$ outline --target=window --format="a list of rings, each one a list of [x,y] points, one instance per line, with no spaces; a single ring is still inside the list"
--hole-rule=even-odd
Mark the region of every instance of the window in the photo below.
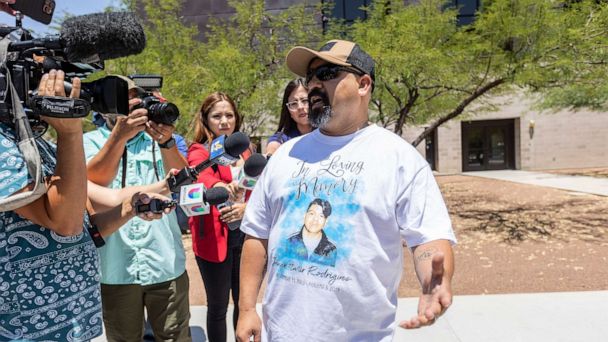
[[[323,29],[326,30],[330,18],[343,19],[347,24],[351,24],[358,19],[367,19],[367,12],[361,9],[363,7],[371,6],[372,0],[324,0],[323,3],[333,6],[330,13],[326,13],[323,22]],[[475,14],[481,7],[481,0],[451,0],[452,5],[447,3],[448,7],[454,6],[454,7],[459,9],[458,20],[458,25],[467,25],[472,23],[475,19]],[[408,0],[404,3],[415,3],[415,0]]]
[[[348,23],[353,22],[357,19],[367,19],[367,14],[361,7],[370,5],[371,0],[334,0],[334,7],[332,15],[335,18],[345,19]]]
[[[367,12],[361,9],[361,7],[368,6],[371,4],[372,0],[325,0],[324,3],[329,4],[333,6],[331,13],[327,13],[329,17],[344,20],[348,24],[352,24],[355,20],[359,19],[363,19],[363,20],[367,18]],[[328,20],[324,20],[323,25],[324,29],[326,29],[327,21]]]
[[[454,5],[459,9],[458,22],[459,25],[466,25],[470,24],[474,21],[476,12],[481,6],[480,0],[454,0]]]

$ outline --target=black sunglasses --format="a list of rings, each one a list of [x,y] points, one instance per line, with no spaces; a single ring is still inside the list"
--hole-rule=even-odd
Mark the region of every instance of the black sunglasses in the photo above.
[[[337,78],[340,71],[342,71],[355,74],[359,76],[365,75],[362,71],[349,67],[336,65],[332,64],[325,64],[313,70],[308,70],[305,81],[307,86],[310,82],[315,77],[322,82],[331,80]]]

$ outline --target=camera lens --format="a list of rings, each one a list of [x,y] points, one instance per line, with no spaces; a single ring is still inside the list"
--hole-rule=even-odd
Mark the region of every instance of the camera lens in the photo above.
[[[176,105],[168,102],[163,103],[155,103],[149,106],[148,110],[150,119],[151,120],[157,123],[173,125],[179,116],[179,111]]]

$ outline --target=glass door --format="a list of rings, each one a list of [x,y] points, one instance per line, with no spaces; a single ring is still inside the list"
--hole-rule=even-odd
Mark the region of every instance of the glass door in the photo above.
[[[476,170],[483,170],[484,160],[485,155],[484,152],[484,132],[482,127],[471,127],[468,131],[466,142],[467,146],[465,160],[467,171]]]
[[[466,122],[462,122],[462,143],[463,163],[462,167],[463,171],[497,170],[514,168],[514,139],[513,135],[514,127],[514,120],[495,120]]]
[[[506,127],[502,126],[496,126],[492,127],[486,127],[486,133],[487,149],[487,162],[486,169],[490,170],[503,169],[507,168],[506,151],[506,147],[507,131]]]

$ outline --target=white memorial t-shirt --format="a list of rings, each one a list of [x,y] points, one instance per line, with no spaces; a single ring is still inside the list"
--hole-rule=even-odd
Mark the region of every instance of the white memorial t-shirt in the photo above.
[[[309,134],[286,142],[272,157],[257,183],[249,200],[241,228],[246,234],[268,240],[268,280],[263,305],[264,341],[391,341],[396,323],[397,290],[401,277],[403,258],[402,237],[410,247],[438,239],[456,241],[444,202],[428,164],[412,146],[396,135],[373,124],[348,136],[329,137],[316,130]],[[313,202],[325,208],[326,219],[320,242],[312,254],[308,252],[302,238],[307,210]]]

